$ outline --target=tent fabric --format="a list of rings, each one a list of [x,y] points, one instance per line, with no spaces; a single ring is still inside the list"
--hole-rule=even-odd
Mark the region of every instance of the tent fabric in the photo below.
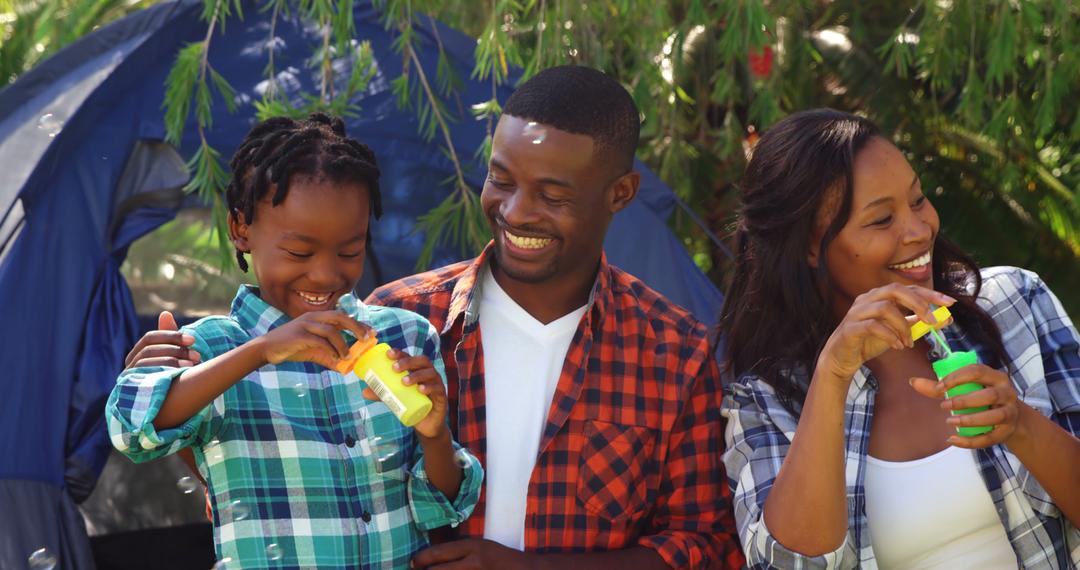
[[[192,157],[198,136],[193,117],[187,123],[178,155],[162,144],[164,81],[179,48],[206,35],[200,0],[164,2],[98,30],[55,55],[0,92],[0,362],[4,363],[0,412],[0,512],[19,513],[20,524],[57,532],[0,527],[0,567],[22,567],[32,551],[46,546],[79,569],[85,567],[85,539],[71,539],[82,531],[72,526],[74,504],[91,491],[107,454],[101,404],[140,330],[129,292],[119,270],[129,244],[174,216],[182,159]],[[394,31],[386,29],[370,2],[355,2],[355,37],[370,41],[379,70],[366,91],[356,97],[361,112],[347,121],[349,133],[373,147],[384,175],[384,217],[373,225],[373,248],[381,271],[368,270],[357,291],[362,295],[377,285],[376,273],[385,281],[413,273],[424,238],[413,230],[417,219],[447,196],[444,181],[455,169],[437,141],[425,141],[418,133],[414,112],[398,108],[389,82],[402,73],[402,57],[393,50]],[[209,142],[227,157],[254,123],[254,103],[264,93],[267,46],[274,46],[278,86],[286,96],[300,102],[300,92],[318,92],[319,77],[305,65],[320,32],[294,15],[277,19],[275,41],[269,42],[270,14],[246,0],[243,18],[214,33],[209,61],[236,88],[238,111],[231,115],[215,93],[212,127],[205,133]],[[714,285],[698,270],[666,223],[675,202],[671,190],[638,162],[643,177],[639,198],[613,221],[606,243],[608,258],[711,324],[723,299]],[[487,166],[475,155],[486,133],[486,124],[469,117],[468,106],[491,98],[491,84],[470,79],[475,40],[425,17],[417,27],[418,55],[429,77],[436,77],[439,43],[463,82],[446,106],[461,116],[451,124],[453,143],[470,187],[481,188]],[[464,252],[448,245],[435,250],[434,266],[461,260]],[[351,63],[346,53],[333,64],[344,72]],[[500,86],[497,97],[504,102],[513,89]]]

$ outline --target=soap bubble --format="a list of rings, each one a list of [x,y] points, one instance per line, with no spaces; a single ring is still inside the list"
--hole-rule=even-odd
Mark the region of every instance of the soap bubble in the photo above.
[[[56,557],[46,548],[42,548],[35,551],[29,556],[28,561],[29,567],[33,570],[52,570],[56,567],[57,561]]]
[[[47,135],[51,138],[56,136],[62,129],[64,125],[64,121],[58,116],[52,113],[46,113],[39,118],[37,128]]]
[[[266,549],[266,553],[269,559],[273,561],[281,560],[284,556],[283,551],[281,547],[275,543],[270,543]]]
[[[187,495],[191,494],[198,488],[199,484],[194,477],[185,476],[178,479],[177,484],[178,489],[184,494]]]
[[[250,513],[249,507],[240,500],[234,500],[229,506],[230,512],[234,521],[241,521],[246,519]]]

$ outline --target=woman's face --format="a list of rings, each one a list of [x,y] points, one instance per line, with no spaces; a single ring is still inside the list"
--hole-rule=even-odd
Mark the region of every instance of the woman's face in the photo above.
[[[845,313],[857,296],[872,289],[893,283],[933,288],[931,255],[940,224],[937,212],[923,194],[919,179],[899,150],[883,138],[873,137],[856,156],[853,167],[854,183],[850,217],[840,232],[828,246],[826,262],[828,274],[833,286],[831,293],[835,309]],[[817,267],[819,256],[816,247],[840,203],[838,191],[832,200],[827,200],[818,216],[818,222],[809,257],[810,265]]]

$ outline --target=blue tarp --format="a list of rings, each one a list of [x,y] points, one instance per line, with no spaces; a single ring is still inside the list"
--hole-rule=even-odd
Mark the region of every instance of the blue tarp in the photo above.
[[[86,567],[85,536],[71,521],[72,503],[88,495],[104,462],[108,445],[102,421],[103,402],[139,332],[133,304],[119,267],[131,242],[173,217],[179,204],[176,180],[155,174],[191,156],[198,139],[193,119],[189,121],[178,156],[162,141],[164,80],[180,47],[203,38],[207,25],[199,20],[202,1],[165,2],[98,30],[32,70],[0,93],[0,362],[5,363],[0,382],[0,518],[0,567],[22,567],[33,550],[47,546],[66,567]],[[412,232],[417,218],[443,199],[453,167],[436,142],[419,137],[414,112],[398,109],[389,84],[402,73],[402,57],[393,51],[394,32],[386,30],[369,2],[356,2],[356,38],[370,41],[379,70],[367,91],[357,98],[362,111],[347,123],[349,133],[373,147],[384,173],[384,217],[373,226],[374,245],[385,281],[412,273],[424,236]],[[270,16],[253,2],[244,2],[244,20],[231,20],[225,32],[214,35],[209,62],[236,87],[239,109],[232,115],[217,97],[208,141],[228,157],[255,120],[253,102],[261,97],[268,45],[274,45],[279,84],[289,95],[318,91],[318,77],[306,65],[319,30],[292,17],[278,18],[274,42],[269,42]],[[711,324],[721,304],[720,292],[697,268],[665,224],[676,202],[670,189],[640,163],[643,179],[640,197],[612,223],[606,244],[609,258]],[[447,107],[460,118],[452,124],[452,140],[470,185],[480,189],[486,168],[474,155],[485,135],[485,124],[469,117],[469,106],[491,98],[491,83],[470,80],[475,40],[425,17],[419,27],[419,56],[429,77],[435,77],[439,41],[464,82]],[[445,247],[436,252],[435,266],[461,259],[461,252]],[[370,269],[359,289],[363,294],[377,284]],[[513,89],[501,86],[497,96],[504,102]]]

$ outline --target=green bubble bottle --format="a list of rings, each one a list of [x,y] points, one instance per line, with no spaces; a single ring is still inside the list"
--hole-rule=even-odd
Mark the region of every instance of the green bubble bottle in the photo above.
[[[912,336],[914,341],[928,333],[934,338],[936,343],[945,353],[945,357],[932,363],[932,368],[940,381],[953,372],[965,366],[977,364],[979,360],[975,351],[963,351],[953,352],[942,334],[937,330],[943,327],[951,315],[946,307],[938,307],[933,313],[938,323],[932,326],[921,321],[917,322],[912,328]],[[947,391],[946,396],[950,398],[979,391],[985,388],[981,384],[970,382],[955,386]],[[957,427],[958,435],[966,437],[972,437],[990,432],[994,426]],[[988,410],[988,406],[951,410],[951,415],[965,415]]]

